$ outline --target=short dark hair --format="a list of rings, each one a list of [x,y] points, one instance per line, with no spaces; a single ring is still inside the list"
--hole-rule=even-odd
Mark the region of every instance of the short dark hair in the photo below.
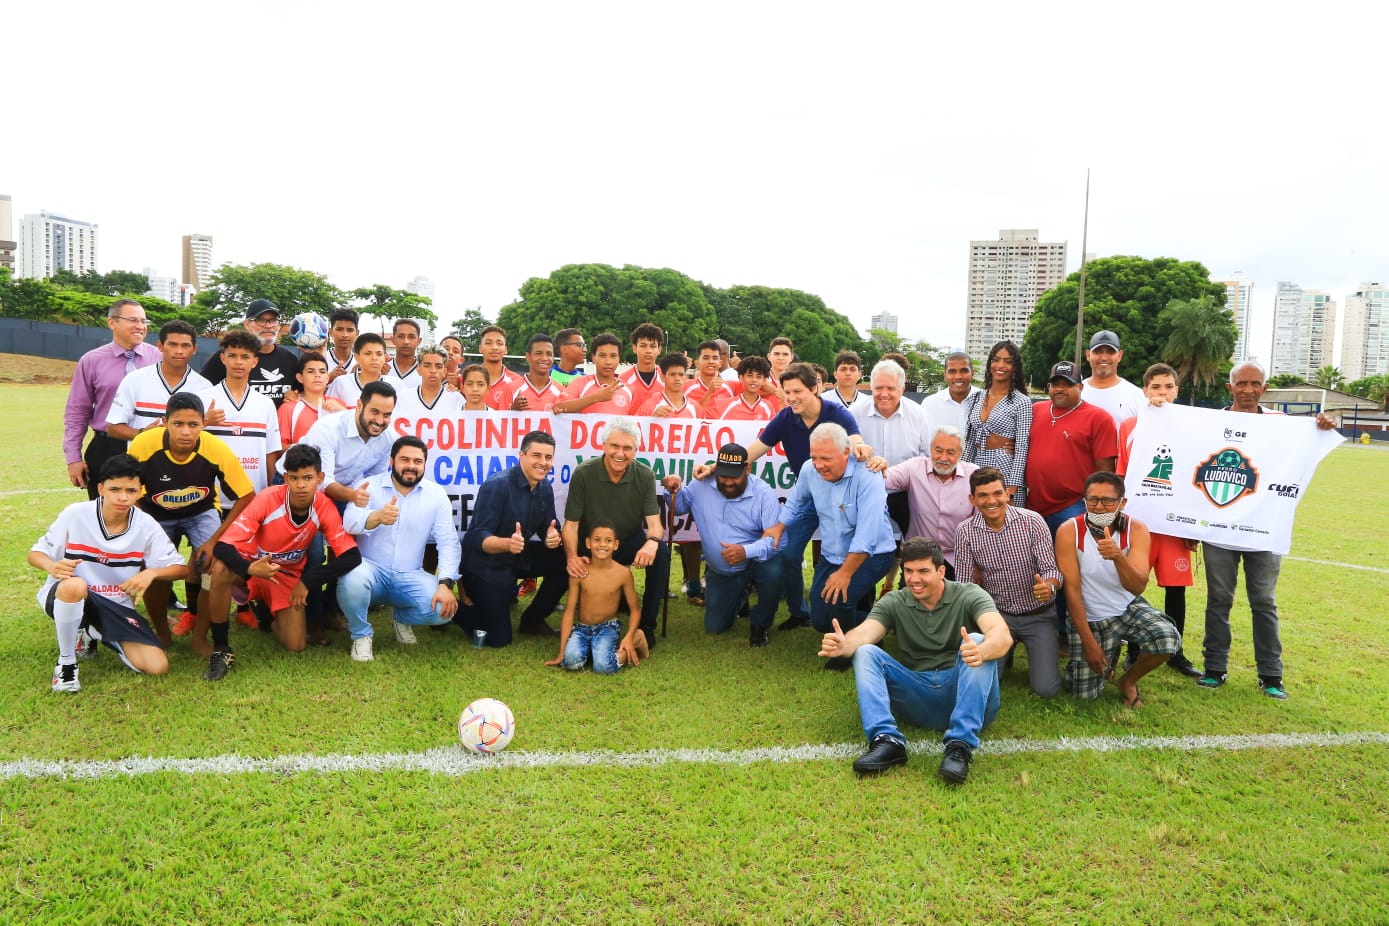
[[[101,465],[98,475],[98,482],[105,482],[112,479],[123,478],[135,478],[143,482],[143,467],[140,461],[127,453],[121,453],[108,458]]]
[[[577,336],[582,338],[582,332],[576,328],[564,328],[554,334],[554,342],[558,348],[571,341]]]
[[[179,392],[172,395],[167,402],[164,416],[166,420],[177,412],[187,410],[195,411],[199,417],[205,417],[205,410],[203,402],[197,394],[189,392]]]
[[[454,341],[458,343],[461,352],[463,345],[462,339],[456,335],[450,334],[441,338],[439,341],[440,346],[449,341]]]
[[[542,430],[537,429],[529,432],[523,437],[520,448],[520,452],[524,454],[528,450],[530,446],[536,443],[544,444],[552,447],[556,447],[556,441],[552,434]]]
[[[737,371],[740,376],[747,373],[759,373],[765,378],[771,376],[771,369],[770,362],[762,355],[751,355],[740,358]]]
[[[1093,484],[1103,484],[1111,486],[1118,491],[1120,498],[1125,497],[1126,486],[1123,478],[1113,472],[1107,471],[1098,471],[1091,474],[1085,481],[1084,488],[1086,493]]]
[[[328,318],[330,328],[334,324],[340,321],[350,321],[355,328],[359,323],[359,315],[355,310],[343,307],[339,307],[331,311]]]
[[[821,364],[812,362],[808,364],[815,372],[817,376],[817,380],[821,385],[829,380],[829,373]]]
[[[616,536],[617,532],[615,523],[610,518],[600,517],[591,522],[586,536],[590,537],[597,529],[604,528],[611,530]]]
[[[659,345],[663,345],[665,341],[665,332],[656,324],[649,322],[643,322],[633,329],[628,340],[634,347],[638,340],[644,339],[653,340]]]
[[[414,328],[417,336],[421,336],[422,329],[417,320],[409,318],[399,318],[394,321],[392,329],[393,334],[403,325],[407,325]]]
[[[388,397],[394,401],[397,397],[396,390],[390,383],[383,380],[376,380],[364,385],[360,397],[360,406],[364,406],[369,403],[372,398],[378,395]]]
[[[428,459],[428,448],[424,441],[415,435],[403,435],[395,440],[391,448],[390,455],[391,459],[395,458],[400,450],[407,447],[412,447],[421,450]]]
[[[898,364],[905,373],[909,368],[910,364],[905,354],[896,351],[883,353],[879,361],[892,361]]]
[[[956,350],[949,353],[945,358],[945,364],[947,365],[952,361],[963,360],[973,370],[973,361],[967,351]]]
[[[789,338],[783,336],[779,336],[771,339],[769,343],[768,352],[770,352],[771,348],[777,346],[786,346],[794,352],[794,346],[792,342]]]
[[[171,334],[184,334],[193,339],[196,348],[197,332],[190,323],[180,319],[175,319],[164,323],[159,329],[158,338],[159,343],[164,343]]]
[[[1159,362],[1151,365],[1143,372],[1142,381],[1144,387],[1148,386],[1153,378],[1160,375],[1171,376],[1176,384],[1180,385],[1180,378],[1175,368],[1168,364]]]
[[[487,325],[478,333],[479,343],[487,335],[491,333],[497,333],[502,335],[504,341],[507,339],[506,331],[498,325]]]
[[[365,332],[358,335],[354,341],[352,350],[354,354],[360,353],[366,346],[373,344],[377,345],[385,349],[386,346],[384,338],[379,334],[372,332]]]
[[[239,349],[246,350],[253,354],[259,354],[261,344],[258,338],[245,329],[234,329],[224,333],[219,341],[219,354],[230,349]]]
[[[473,362],[463,365],[459,371],[459,383],[464,382],[469,374],[475,372],[482,374],[486,381],[488,378],[486,370],[481,363]]]
[[[706,350],[713,351],[717,356],[722,354],[717,343],[711,339],[700,342],[696,350],[696,358]]]
[[[427,356],[437,356],[447,365],[448,359],[447,353],[441,346],[435,345],[427,345],[416,351],[416,361],[421,361]]]
[[[790,380],[798,380],[809,390],[814,391],[818,384],[818,378],[814,370],[809,364],[794,362],[787,366],[779,378],[779,382],[783,384]]]
[[[678,367],[688,370],[690,363],[687,357],[682,352],[671,352],[662,357],[658,363],[659,368],[663,374],[673,368]]]
[[[282,459],[284,472],[288,473],[310,468],[320,472],[322,471],[321,451],[315,445],[300,443],[291,446],[285,453]]]
[[[617,347],[620,356],[622,349],[622,344],[616,335],[608,332],[604,332],[596,336],[589,345],[592,353],[596,353],[597,349],[602,346],[609,345]]]
[[[532,335],[528,340],[526,346],[526,352],[530,353],[534,345],[538,343],[549,343],[553,348],[554,340],[550,335],[542,332]]]
[[[983,466],[970,473],[969,482],[971,494],[977,489],[983,486],[988,485],[996,481],[1004,483],[1006,489],[1006,479],[1003,473],[995,467]]]
[[[935,568],[939,569],[944,565],[945,559],[941,546],[936,540],[920,537],[913,537],[903,542],[900,549],[900,559],[903,564],[925,560],[929,560]]]
[[[324,355],[316,351],[307,351],[301,354],[298,367],[298,373],[302,375],[308,363],[316,361],[323,364],[327,367],[331,366]]]
[[[123,308],[128,305],[132,305],[143,308],[143,306],[137,300],[129,298],[118,298],[108,307],[108,318],[114,318],[118,316]]]
[[[840,366],[847,365],[862,368],[862,362],[858,353],[852,350],[845,349],[838,352],[835,357],[833,367],[837,371]]]

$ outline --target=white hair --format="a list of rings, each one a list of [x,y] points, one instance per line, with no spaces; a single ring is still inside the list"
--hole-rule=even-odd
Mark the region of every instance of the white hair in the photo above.
[[[880,373],[894,377],[897,381],[899,388],[905,389],[906,377],[905,372],[899,364],[892,360],[880,360],[873,368],[870,375],[870,383],[877,378]]]
[[[1266,371],[1261,364],[1253,360],[1247,360],[1237,363],[1231,370],[1229,376],[1229,382],[1232,386],[1236,381],[1235,376],[1236,372],[1242,369],[1251,367],[1259,371],[1261,381],[1267,383],[1267,375]]]
[[[930,438],[931,443],[933,446],[937,436],[944,435],[959,440],[963,450],[963,436],[961,431],[958,427],[946,424],[942,424],[935,427],[932,432]]]
[[[614,432],[625,433],[632,438],[639,448],[642,442],[642,435],[638,423],[630,417],[620,416],[610,419],[601,433],[600,438],[600,443],[606,444],[609,439]]]
[[[843,426],[832,422],[827,422],[818,425],[810,434],[809,439],[810,444],[827,441],[832,442],[839,451],[847,451],[850,446],[849,435]]]

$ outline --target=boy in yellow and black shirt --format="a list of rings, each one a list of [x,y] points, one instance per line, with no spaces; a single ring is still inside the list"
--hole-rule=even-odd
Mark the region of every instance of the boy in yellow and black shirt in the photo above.
[[[169,397],[163,426],[141,432],[130,444],[129,453],[141,463],[144,492],[138,506],[157,520],[175,547],[185,535],[194,551],[189,562],[201,576],[211,565],[214,546],[225,528],[255,497],[252,483],[230,447],[216,436],[203,432],[204,412],[202,401],[192,393],[181,392]],[[152,582],[143,599],[156,634],[166,647],[171,639],[167,616],[169,582]],[[236,498],[224,519],[218,506],[217,487],[220,482],[226,496]],[[190,611],[196,613],[193,596],[189,596]]]

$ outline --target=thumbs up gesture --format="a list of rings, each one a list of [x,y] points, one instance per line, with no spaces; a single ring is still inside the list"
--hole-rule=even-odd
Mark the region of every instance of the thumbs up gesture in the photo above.
[[[962,640],[958,651],[966,665],[973,667],[981,666],[983,661],[979,646],[968,633],[966,628],[962,626],[960,632]]]
[[[363,508],[368,507],[370,499],[369,496],[369,481],[365,481],[355,490],[353,500],[355,505]]]
[[[1041,577],[1040,574],[1035,574],[1033,590],[1035,599],[1044,603],[1052,599],[1054,591],[1052,585]]]
[[[1118,558],[1122,555],[1119,547],[1112,537],[1110,528],[1107,525],[1104,529],[1104,537],[1097,542],[1096,549],[1105,560],[1112,561]]]
[[[830,658],[848,656],[846,638],[837,619],[832,620],[833,631],[823,635],[821,648],[817,655]]]
[[[562,541],[561,535],[557,528],[556,521],[552,519],[547,530],[545,540],[545,544],[548,549],[555,549],[559,547]]]
[[[210,402],[205,412],[204,421],[205,426],[213,426],[222,424],[225,420],[225,410],[216,408],[216,401],[214,397]]]
[[[515,526],[515,530],[509,539],[510,541],[510,551],[514,554],[520,554],[524,552],[526,540],[522,530],[521,524],[518,521]]]
[[[393,525],[397,522],[399,515],[398,496],[393,494],[385,506],[377,512],[380,519],[380,523],[384,525]]]

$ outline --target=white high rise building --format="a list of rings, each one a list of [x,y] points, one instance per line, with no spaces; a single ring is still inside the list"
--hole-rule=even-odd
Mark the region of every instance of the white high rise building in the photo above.
[[[1232,311],[1237,329],[1237,338],[1232,358],[1236,362],[1254,359],[1249,352],[1250,315],[1252,306],[1253,283],[1243,281],[1237,272],[1232,279],[1221,281],[1226,291],[1226,307]]]
[[[411,282],[406,285],[405,289],[409,292],[432,299],[434,298],[435,290],[435,285],[427,276],[416,276]]]
[[[871,317],[870,324],[870,330],[883,330],[896,334],[898,330],[899,316],[889,313],[880,313]]]
[[[1268,375],[1290,374],[1310,380],[1321,367],[1334,364],[1334,351],[1336,304],[1329,294],[1316,290],[1304,290],[1298,284],[1279,281],[1275,297],[1274,310],[1274,333]]]
[[[1346,381],[1350,382],[1367,377],[1389,374],[1389,288],[1379,283],[1363,283],[1358,291],[1346,296],[1345,319],[1340,370]]]
[[[1002,229],[997,240],[970,241],[970,254],[966,331],[966,351],[977,361],[982,362],[995,342],[1007,339],[1021,344],[1029,320],[1041,295],[1063,282],[1066,276],[1066,242],[1040,242],[1038,229]]]
[[[80,276],[90,270],[98,271],[98,228],[96,224],[75,220],[42,211],[22,217],[20,228],[18,262],[15,278],[48,278],[61,268]]]
[[[200,291],[209,287],[213,270],[212,261],[212,236],[201,234],[182,235],[182,283],[189,285]]]
[[[149,288],[145,294],[175,304],[179,304],[179,282],[172,277],[158,275],[154,268],[146,267],[143,271],[149,282]]]
[[[16,262],[17,242],[11,237],[13,232],[12,215],[12,202],[9,194],[0,194],[0,267],[14,271]]]

